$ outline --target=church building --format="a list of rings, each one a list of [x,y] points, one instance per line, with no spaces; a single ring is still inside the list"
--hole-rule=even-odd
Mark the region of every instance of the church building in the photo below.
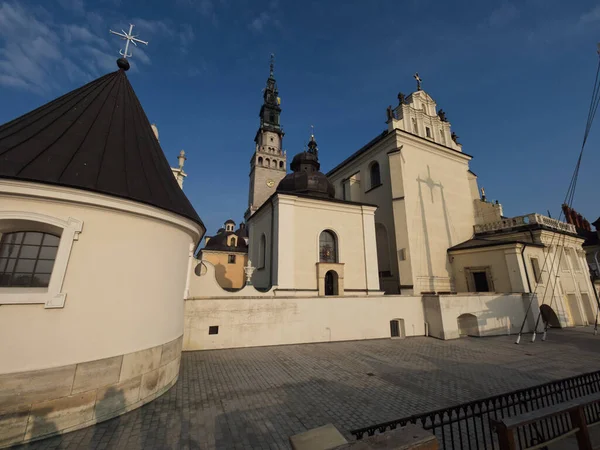
[[[241,223],[239,229],[235,230],[235,223],[232,219],[228,219],[225,223],[223,228],[219,228],[216,235],[205,238],[205,246],[200,252],[199,259],[210,262],[214,266],[216,279],[220,286],[226,289],[241,289],[245,284],[244,266],[246,266],[248,259],[248,237],[245,223]]]
[[[188,290],[193,255],[206,230],[202,222],[180,187],[126,73],[130,63],[121,57],[117,69],[0,127],[0,341],[0,447],[31,441],[88,426],[135,409],[166,392],[178,379],[183,333],[184,298]]]
[[[378,281],[374,217],[376,206],[336,199],[333,185],[319,169],[318,147],[313,134],[306,150],[295,155],[291,164],[292,173],[285,176],[278,185],[276,190],[249,219],[249,258],[257,268],[254,273],[253,284],[259,288],[269,288],[276,285],[275,295],[332,296],[381,294]]]
[[[284,134],[280,121],[281,108],[277,85],[274,76],[274,56],[271,54],[270,73],[263,96],[263,104],[260,109],[260,125],[255,137],[255,150],[250,161],[250,185],[248,203],[248,208],[245,214],[246,221],[275,191],[280,181],[285,177],[287,172],[286,153],[283,149],[283,140]]]

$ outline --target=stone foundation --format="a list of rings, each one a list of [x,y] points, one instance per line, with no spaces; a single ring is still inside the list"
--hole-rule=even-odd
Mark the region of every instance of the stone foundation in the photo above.
[[[0,375],[0,448],[40,439],[86,427],[131,411],[160,396],[176,383],[178,377],[182,345],[182,336],[170,342],[144,350],[109,358],[49,369]]]

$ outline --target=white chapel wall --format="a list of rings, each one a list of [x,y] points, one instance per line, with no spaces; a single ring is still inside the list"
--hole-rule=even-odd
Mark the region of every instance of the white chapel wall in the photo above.
[[[454,339],[459,337],[458,318],[464,314],[472,314],[477,318],[478,336],[487,336],[518,333],[522,323],[531,298],[529,294],[507,294],[485,293],[450,295],[446,296],[428,295],[423,296],[423,300],[425,319],[429,325],[429,335],[442,339]],[[533,331],[534,323],[538,313],[537,298],[534,298],[531,310],[525,323],[524,333]]]
[[[24,305],[2,305],[0,317],[0,339],[11,344],[0,346],[0,373],[5,373],[54,367],[109,357],[156,346],[177,338],[182,335],[183,293],[185,288],[190,245],[194,241],[189,233],[174,225],[162,221],[117,210],[60,201],[9,196],[0,196],[0,211],[32,211],[66,219],[73,217],[83,222],[82,232],[73,244],[62,291],[66,293],[65,307],[58,309],[45,309],[44,304]],[[94,195],[80,193],[76,191],[79,196]],[[13,336],[25,336],[15,340]]]
[[[385,338],[390,338],[390,321],[394,319],[404,319],[406,336],[423,336],[425,332],[423,309],[420,297],[398,296],[370,296],[368,297],[324,297],[286,298],[280,297],[259,299],[254,298],[198,299],[185,301],[185,317],[184,350],[198,350],[336,341]],[[208,335],[209,326],[219,326],[218,335]]]

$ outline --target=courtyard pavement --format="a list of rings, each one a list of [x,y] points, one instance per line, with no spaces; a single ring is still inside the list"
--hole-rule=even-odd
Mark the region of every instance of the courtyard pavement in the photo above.
[[[403,417],[587,372],[600,370],[600,335],[594,337],[592,327],[551,331],[546,342],[530,343],[530,335],[525,335],[520,345],[514,345],[515,336],[506,336],[445,341],[422,337],[399,340],[375,340],[188,352],[183,354],[179,381],[170,391],[144,407],[92,427],[19,447],[19,450],[64,448],[75,449],[289,449],[288,436],[331,422],[349,438],[348,430]]]

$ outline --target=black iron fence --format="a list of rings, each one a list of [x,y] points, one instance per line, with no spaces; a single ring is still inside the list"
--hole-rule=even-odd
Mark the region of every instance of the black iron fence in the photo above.
[[[425,430],[429,430],[436,435],[441,449],[498,449],[498,441],[495,433],[490,424],[490,419],[498,420],[507,417],[511,417],[600,392],[600,371],[585,374],[462,404],[451,407],[350,431],[358,439],[404,426],[410,423],[421,425]],[[519,448],[523,449],[550,441],[570,432],[572,428],[568,415],[557,415],[519,429],[516,435]],[[585,408],[585,413],[588,424],[600,422],[600,407],[596,404]]]

